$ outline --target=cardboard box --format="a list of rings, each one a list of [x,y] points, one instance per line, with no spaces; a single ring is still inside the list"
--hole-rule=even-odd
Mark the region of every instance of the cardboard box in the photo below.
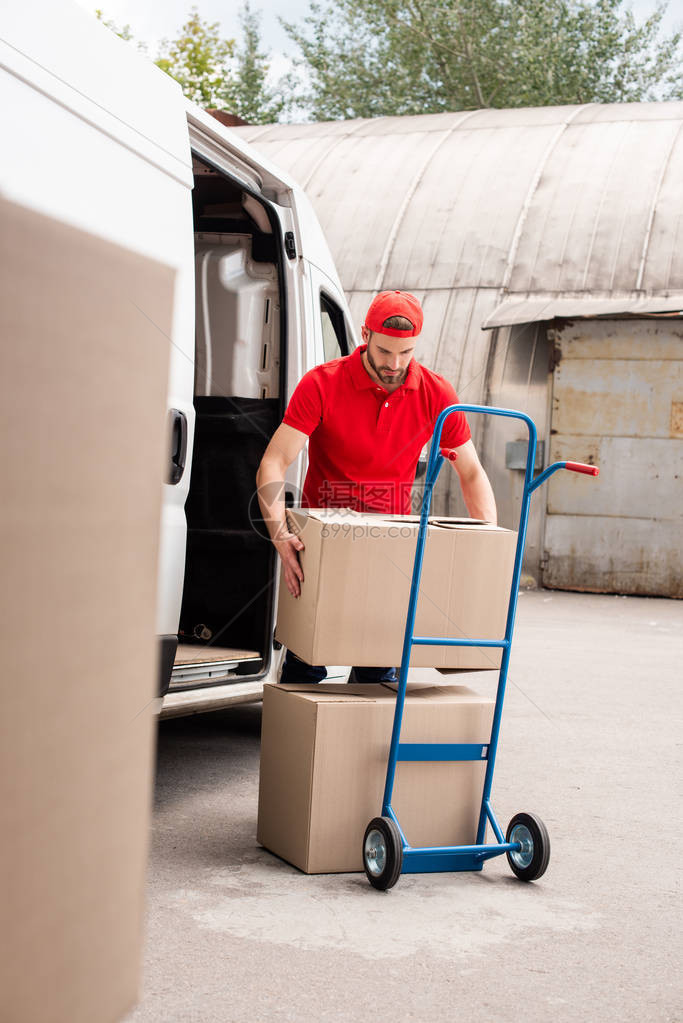
[[[363,871],[362,839],[369,820],[380,815],[395,704],[395,686],[330,684],[317,686],[265,685],[264,693],[257,839],[261,845],[308,873]],[[471,844],[475,842],[486,763],[399,762],[392,805],[411,845]],[[463,686],[408,685],[401,741],[489,742],[494,702]]]
[[[276,638],[307,663],[370,666],[398,666],[401,659],[419,521],[417,516],[363,515],[343,509],[289,510],[290,528],[302,536],[305,547],[300,556],[305,579],[299,599],[291,596],[281,577]],[[500,639],[504,636],[517,537],[517,533],[471,519],[430,518],[415,626],[415,635],[455,638]],[[411,665],[464,669],[488,669],[500,666],[501,649],[480,647],[414,646]]]

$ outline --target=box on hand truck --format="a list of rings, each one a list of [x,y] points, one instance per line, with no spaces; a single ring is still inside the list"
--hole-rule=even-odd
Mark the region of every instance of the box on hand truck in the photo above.
[[[513,816],[504,835],[491,806],[490,798],[510,656],[531,496],[534,491],[560,468],[595,476],[600,472],[596,466],[567,461],[555,462],[534,478],[537,434],[534,422],[524,413],[507,409],[457,404],[444,409],[437,420],[430,448],[415,556],[381,816],[370,821],[365,832],[362,851],[364,868],[369,881],[377,889],[386,890],[395,885],[401,873],[481,870],[485,860],[505,853],[512,870],[520,880],[533,881],[546,871],[550,854],[550,842],[544,823],[533,813],[518,813]],[[505,632],[502,639],[454,638],[414,635],[416,613],[432,495],[444,458],[440,451],[440,440],[444,421],[457,411],[519,419],[527,425],[529,437],[519,528]],[[401,730],[411,652],[415,645],[500,647],[502,655],[491,734],[487,740],[477,743],[449,743],[401,742]],[[397,762],[472,761],[486,761],[486,771],[475,845],[413,848],[409,845],[392,805]],[[496,842],[485,844],[486,822],[491,825]]]

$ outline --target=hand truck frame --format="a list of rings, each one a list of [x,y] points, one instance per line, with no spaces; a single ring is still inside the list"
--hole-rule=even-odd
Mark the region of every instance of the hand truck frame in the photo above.
[[[544,823],[534,814],[518,813],[510,820],[505,837],[493,811],[490,800],[516,612],[531,497],[532,493],[557,471],[563,469],[594,476],[600,473],[596,466],[567,461],[554,462],[534,477],[537,437],[535,423],[525,414],[514,410],[457,403],[444,409],[437,419],[430,447],[416,548],[381,816],[368,823],[363,842],[363,862],[368,879],[375,888],[386,890],[395,884],[401,873],[481,870],[485,860],[506,853],[512,871],[522,880],[529,881],[539,878],[547,868],[550,852],[550,842]],[[529,438],[518,535],[505,631],[502,640],[414,636],[415,619],[433,490],[444,460],[439,446],[445,419],[457,412],[499,416],[521,420],[527,425]],[[482,743],[402,743],[400,739],[411,651],[414,645],[451,645],[502,648],[502,655],[490,739]],[[408,842],[391,805],[398,761],[487,761],[475,845],[413,848]],[[487,822],[491,827],[496,840],[492,843],[484,842]]]

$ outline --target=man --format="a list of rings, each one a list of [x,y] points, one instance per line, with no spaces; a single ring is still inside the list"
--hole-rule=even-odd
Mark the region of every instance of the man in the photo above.
[[[304,507],[348,507],[358,511],[409,515],[411,490],[420,452],[431,436],[439,412],[459,401],[451,383],[414,360],[413,356],[424,319],[419,301],[406,291],[382,292],[372,300],[362,330],[363,345],[351,355],[317,366],[304,375],[293,394],[281,424],[268,445],[257,474],[259,502],[274,545],[280,556],[285,583],[292,596],[299,597],[304,575],[297,555],[305,544],[287,529],[282,484],[286,471],[309,439],[309,464],[303,492]],[[497,523],[493,491],[476,453],[465,414],[458,412],[445,420],[440,448],[450,454],[470,516]],[[309,666],[287,651],[281,682],[321,681],[327,674],[323,666]],[[394,678],[394,668],[354,668],[358,682],[386,681]]]

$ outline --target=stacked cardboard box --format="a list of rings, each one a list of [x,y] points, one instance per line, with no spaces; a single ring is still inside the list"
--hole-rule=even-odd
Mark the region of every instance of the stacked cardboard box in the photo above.
[[[258,842],[307,873],[358,871],[363,870],[361,847],[367,822],[380,815],[395,704],[395,685],[319,685],[267,685],[264,692],[258,825]],[[408,841],[414,846],[474,843],[476,836],[485,768],[485,762],[403,762],[398,764],[393,804]],[[419,684],[408,685],[402,731],[402,741],[489,742],[494,702],[462,686],[439,686]]]
[[[276,638],[307,663],[377,666],[400,665],[419,522],[416,516],[362,515],[337,508],[289,511],[290,528],[300,535],[306,547],[300,557],[305,578],[299,598],[292,597],[281,578]],[[429,523],[414,634],[450,638],[501,639],[504,635],[517,538],[517,533],[470,519],[432,518]],[[461,669],[483,669],[499,667],[501,652],[495,647],[414,646],[411,665]]]

